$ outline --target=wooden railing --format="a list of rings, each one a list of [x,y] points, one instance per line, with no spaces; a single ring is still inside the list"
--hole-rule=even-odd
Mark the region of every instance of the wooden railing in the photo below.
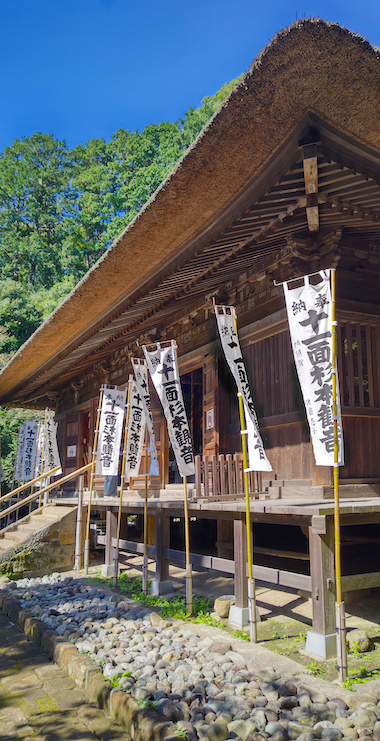
[[[88,470],[92,464],[88,462],[88,464],[58,479],[42,489],[35,492],[3,510],[0,513],[0,522],[9,515],[35,500],[53,489],[74,478],[79,477]],[[23,487],[20,487],[2,498],[3,501],[12,497],[15,493],[21,489],[25,488],[25,484]],[[5,527],[1,532],[2,536],[5,531]],[[46,477],[45,473],[42,477]]]
[[[229,454],[225,455],[199,456],[195,456],[195,499],[204,499],[217,501],[222,499],[234,499],[244,497],[244,482],[242,453],[237,453],[233,455]],[[249,491],[251,496],[255,498],[262,490],[262,474],[259,472],[249,472]]]

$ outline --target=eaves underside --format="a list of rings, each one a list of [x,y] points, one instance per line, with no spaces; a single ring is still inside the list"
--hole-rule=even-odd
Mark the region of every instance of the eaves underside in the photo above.
[[[66,345],[60,353],[40,367],[37,372],[12,391],[12,404],[23,403],[76,377],[113,349],[169,321],[174,314],[197,302],[265,257],[281,249],[291,235],[307,232],[304,180],[301,143],[309,137],[319,138],[318,155],[320,230],[343,228],[375,237],[380,235],[380,211],[379,158],[377,154],[328,125],[309,111],[266,165],[201,233],[188,242],[156,271],[148,276],[127,295],[86,327],[86,331]]]

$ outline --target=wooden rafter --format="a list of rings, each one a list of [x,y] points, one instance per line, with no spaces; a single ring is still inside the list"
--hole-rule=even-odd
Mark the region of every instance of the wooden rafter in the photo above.
[[[303,165],[306,197],[307,201],[306,206],[306,213],[309,230],[311,232],[317,232],[319,228],[318,189],[318,159],[317,144],[308,144],[303,147]]]

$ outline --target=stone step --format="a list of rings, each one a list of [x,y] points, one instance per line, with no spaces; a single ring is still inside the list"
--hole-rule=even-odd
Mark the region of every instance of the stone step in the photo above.
[[[7,536],[4,536],[4,538],[0,539],[0,553],[3,553],[14,548],[17,544],[18,541],[11,539]]]
[[[4,536],[3,541],[6,537],[7,538],[12,541],[19,542],[25,539],[26,535],[21,532],[17,530],[15,531],[8,531],[6,535]]]

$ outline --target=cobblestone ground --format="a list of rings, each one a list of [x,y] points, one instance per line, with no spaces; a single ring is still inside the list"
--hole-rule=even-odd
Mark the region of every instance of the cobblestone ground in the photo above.
[[[103,712],[87,700],[83,692],[76,687],[71,679],[54,664],[6,618],[0,614],[0,740],[5,741],[20,739],[27,741],[98,741],[128,741],[129,737],[120,726],[105,716]]]

